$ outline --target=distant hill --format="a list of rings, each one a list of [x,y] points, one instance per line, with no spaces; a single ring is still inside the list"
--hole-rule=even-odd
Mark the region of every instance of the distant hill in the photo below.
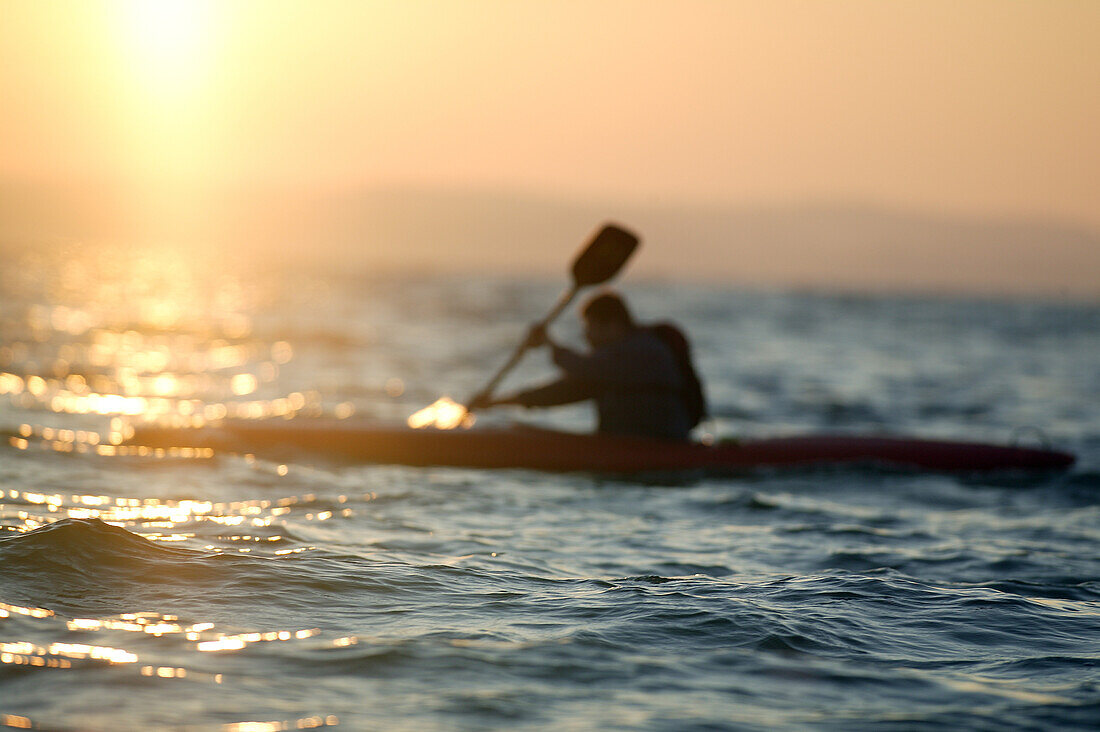
[[[644,250],[631,267],[631,277],[703,280],[750,286],[1029,295],[1100,299],[1100,234],[1082,228],[1034,220],[988,220],[857,206],[797,205],[762,207],[731,207],[586,203],[525,194],[400,189],[345,191],[325,194],[299,191],[211,191],[154,199],[142,191],[129,193],[107,186],[37,186],[0,182],[0,245],[11,247],[79,242],[161,242],[198,248],[228,249],[303,265],[448,272],[560,273],[571,251],[604,219],[619,220],[643,234]]]

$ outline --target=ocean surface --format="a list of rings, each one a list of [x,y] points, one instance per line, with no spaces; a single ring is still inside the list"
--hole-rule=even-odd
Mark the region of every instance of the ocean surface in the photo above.
[[[126,451],[112,445],[130,424],[148,419],[190,424],[225,416],[331,416],[399,422],[444,394],[462,400],[502,363],[528,323],[543,314],[563,281],[314,271],[201,260],[162,250],[70,250],[9,257],[0,276],[0,726],[54,730],[285,730],[316,728],[423,730],[1097,729],[1100,714],[1100,304],[769,291],[625,280],[622,285],[641,320],[674,319],[690,333],[715,416],[703,429],[722,438],[829,432],[882,433],[1055,445],[1080,456],[1074,469],[1060,474],[947,475],[867,468],[757,471],[737,475],[618,478],[594,475],[364,465],[299,453],[276,459],[198,451]],[[584,405],[547,413],[504,411],[480,419],[589,430],[593,417]],[[544,354],[531,354],[508,382],[512,387],[552,375]],[[570,313],[553,329],[565,341],[579,342],[579,327]]]

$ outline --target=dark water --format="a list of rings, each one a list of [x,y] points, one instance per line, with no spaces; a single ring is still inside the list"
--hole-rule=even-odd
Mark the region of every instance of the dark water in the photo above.
[[[1069,474],[959,476],[866,470],[775,471],[733,477],[629,480],[594,476],[357,465],[297,454],[278,462],[233,455],[111,453],[110,434],[143,417],[188,420],[231,414],[326,412],[398,421],[443,394],[464,397],[502,360],[524,326],[552,301],[559,283],[279,273],[197,263],[164,254],[83,253],[61,259],[35,254],[0,273],[0,422],[13,435],[0,459],[0,723],[54,730],[180,729],[283,730],[335,725],[348,729],[1095,729],[1100,718],[1100,311],[1097,305],[758,292],[626,283],[641,317],[674,316],[692,333],[717,417],[706,428],[724,435],[760,435],[818,430],[901,433],[997,441],[1048,439],[1082,458]],[[584,429],[592,422],[585,408],[544,415],[544,423]],[[525,363],[513,384],[550,373],[538,355]],[[562,320],[560,335],[576,339],[576,324]],[[514,412],[491,419],[538,418]]]

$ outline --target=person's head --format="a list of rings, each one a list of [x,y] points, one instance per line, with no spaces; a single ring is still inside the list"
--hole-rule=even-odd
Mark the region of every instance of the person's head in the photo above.
[[[615,342],[626,336],[636,327],[632,316],[623,299],[614,291],[603,291],[587,301],[581,310],[585,325],[585,336],[590,345],[595,348]]]

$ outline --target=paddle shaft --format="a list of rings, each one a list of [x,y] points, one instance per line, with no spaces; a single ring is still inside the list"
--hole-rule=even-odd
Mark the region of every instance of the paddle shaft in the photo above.
[[[500,382],[520,361],[527,350],[526,339],[517,346],[509,360],[500,368],[478,394],[490,396]],[[579,284],[575,284],[563,292],[550,312],[538,323],[536,327],[546,328],[564,311],[577,295],[581,288]],[[466,402],[467,406],[474,399],[470,399]]]

